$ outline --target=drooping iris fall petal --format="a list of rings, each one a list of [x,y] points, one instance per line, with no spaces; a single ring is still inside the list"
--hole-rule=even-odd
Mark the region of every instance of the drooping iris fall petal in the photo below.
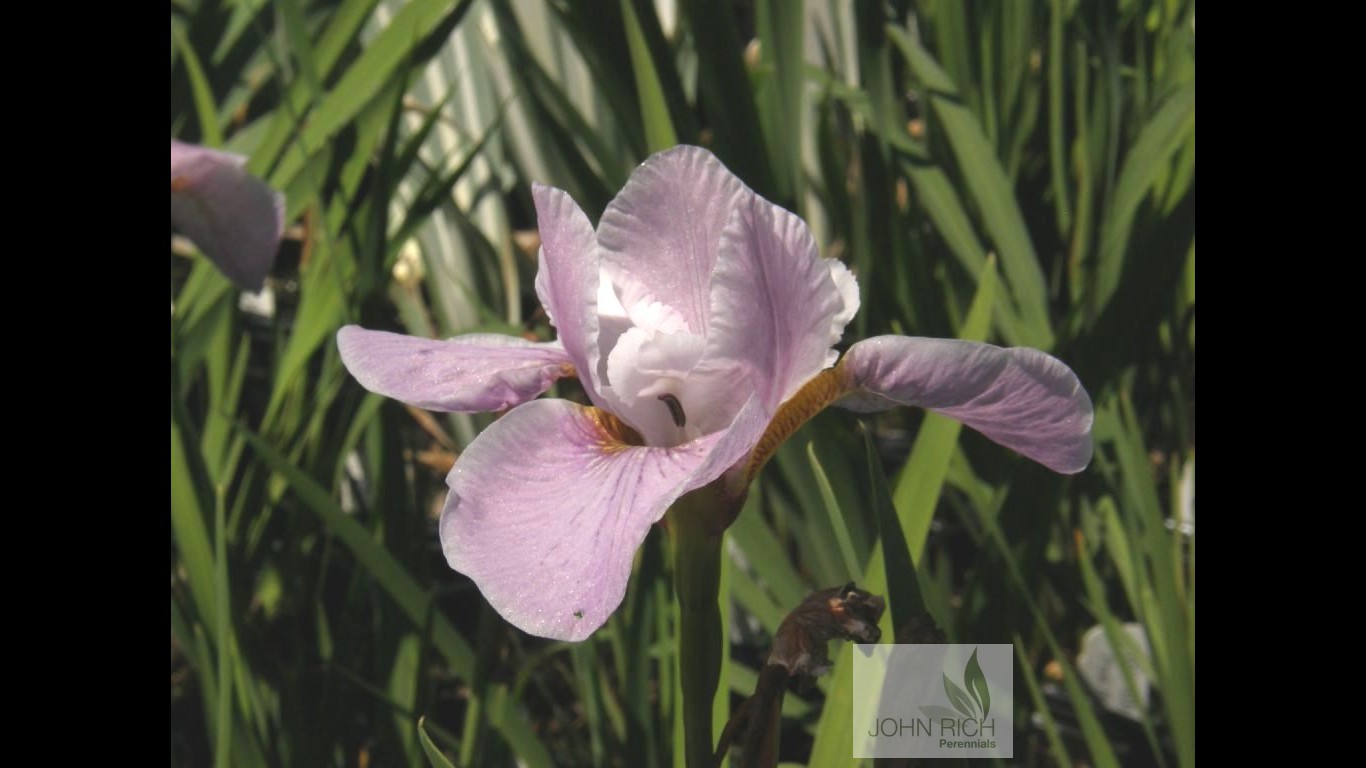
[[[859,412],[881,411],[899,404],[923,407],[960,421],[996,441],[1060,473],[1078,473],[1089,464],[1093,450],[1091,434],[1093,415],[1091,400],[1074,373],[1063,363],[1041,351],[1027,348],[1005,348],[970,341],[881,335],[853,344],[839,364],[854,390],[837,404]]]
[[[446,480],[450,489],[440,526],[442,545],[450,566],[472,578],[490,604],[509,622],[534,635],[579,641],[602,625],[623,599],[634,555],[651,527],[681,494],[710,482],[743,457],[767,422],[767,416],[753,399],[728,430],[670,448],[626,445],[604,425],[601,411],[561,400],[545,399],[521,405],[490,426],[463,453]]]
[[[278,246],[284,223],[284,197],[244,171],[245,157],[178,142],[174,138],[171,142],[171,219],[173,226],[191,239],[229,279],[245,289],[259,290],[268,274]]]
[[[349,371],[366,389],[427,410],[472,413],[503,410],[535,398],[549,388],[555,380],[574,375],[574,366],[559,342],[535,343],[514,337],[494,334],[470,334],[442,341],[347,326],[338,332],[337,340],[342,359]]]

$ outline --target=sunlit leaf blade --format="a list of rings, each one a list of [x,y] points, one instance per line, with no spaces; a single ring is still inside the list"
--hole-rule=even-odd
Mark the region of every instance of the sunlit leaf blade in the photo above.
[[[1026,344],[1046,350],[1052,347],[1054,340],[1048,316],[1044,279],[1029,233],[1009,182],[991,145],[984,136],[979,122],[961,102],[954,84],[932,58],[898,27],[889,26],[887,32],[925,87],[936,115],[943,125],[945,138],[953,152],[965,182],[981,212],[984,226],[1000,253],[1002,267],[1009,289],[1009,294],[1029,332]]]
[[[421,746],[430,766],[434,768],[455,768],[454,764],[440,751],[426,732],[425,718],[419,718],[417,725],[417,731]]]

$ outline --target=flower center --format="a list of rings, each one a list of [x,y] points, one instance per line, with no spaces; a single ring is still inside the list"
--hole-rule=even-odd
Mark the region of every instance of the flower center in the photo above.
[[[725,370],[701,371],[698,365],[706,350],[706,336],[693,332],[686,320],[673,308],[642,292],[622,290],[605,269],[601,274],[598,300],[600,365],[598,379],[616,414],[638,431],[649,446],[675,446],[726,427],[736,410],[728,405],[730,398],[716,396],[718,388],[736,389],[733,376],[728,384]],[[630,296],[635,300],[623,303],[622,296]]]

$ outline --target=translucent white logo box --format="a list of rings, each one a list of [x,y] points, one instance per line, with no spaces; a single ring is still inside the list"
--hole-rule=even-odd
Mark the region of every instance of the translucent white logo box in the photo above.
[[[853,655],[852,758],[894,758],[903,757],[946,758],[1013,757],[1013,647],[1008,644],[901,644],[859,645]]]

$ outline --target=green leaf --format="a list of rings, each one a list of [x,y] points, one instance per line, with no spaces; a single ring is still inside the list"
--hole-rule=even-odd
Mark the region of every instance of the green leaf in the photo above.
[[[672,147],[678,143],[667,102],[654,62],[631,0],[620,0],[642,118],[645,129],[647,149],[651,153]]]
[[[180,560],[186,571],[189,590],[211,633],[217,630],[216,613],[211,611],[215,601],[214,572],[215,563],[207,527],[204,520],[204,508],[212,504],[212,492],[204,487],[209,482],[200,457],[193,447],[193,441],[186,441],[173,412],[171,427],[171,531]]]
[[[812,472],[820,491],[820,495],[832,529],[845,567],[845,579],[854,578],[861,572],[847,528],[844,514],[841,510],[825,471],[816,455],[814,442],[808,442],[806,451]]]
[[[837,766],[849,766],[852,749],[852,726],[850,713],[853,706],[852,668],[854,648],[852,643],[843,643],[836,654],[834,670],[830,677],[831,682],[817,726],[809,764],[814,767]],[[876,592],[877,586],[871,574],[866,574],[863,580],[864,588]]]
[[[1072,190],[1066,170],[1067,157],[1065,131],[1066,125],[1063,115],[1066,94],[1063,82],[1063,68],[1065,64],[1063,0],[1051,0],[1049,12],[1050,24],[1048,58],[1048,119],[1049,155],[1052,190],[1057,202],[1056,209],[1058,231],[1061,236],[1066,237],[1072,226],[1071,194]]]
[[[301,6],[302,0],[276,0],[276,5],[288,44],[289,52],[298,68],[298,73],[309,90],[315,94],[322,93],[322,87],[304,16],[304,10]]]
[[[332,535],[352,552],[358,563],[394,601],[416,628],[423,628],[426,624],[430,607],[430,596],[417,583],[402,565],[363,527],[352,517],[343,512],[325,489],[259,435],[239,425],[239,432],[269,467],[282,476],[306,508],[314,512]],[[473,673],[474,660],[473,651],[445,617],[438,613],[432,619],[432,642],[460,676],[469,676]]]
[[[472,649],[445,616],[432,610],[429,594],[421,588],[403,566],[359,523],[340,509],[325,489],[260,436],[240,425],[239,432],[269,467],[282,476],[307,509],[312,510],[333,536],[351,551],[357,562],[394,602],[415,627],[424,628],[430,620],[431,642],[447,661],[456,674],[467,679],[475,674],[475,658]],[[548,752],[526,723],[523,715],[506,696],[506,685],[496,685],[488,690],[489,698],[486,704],[489,720],[523,759],[533,766],[547,766],[551,764]]]
[[[215,639],[215,650],[217,657],[218,700],[216,709],[217,721],[215,744],[215,765],[229,765],[232,733],[232,693],[233,689],[232,638],[230,611],[230,596],[228,580],[224,490],[220,487],[216,490],[214,507],[215,535],[215,603],[217,618],[217,631]]]
[[[1057,722],[1044,697],[1030,658],[1025,653],[1023,640],[1016,634],[1013,642],[1018,668],[1022,670],[1033,711],[1041,716],[1044,733],[1050,749],[1049,757],[1057,761],[1062,768],[1072,768],[1072,763],[1059,730]]]
[[[295,134],[312,104],[316,94],[307,81],[301,78],[290,83],[272,116],[259,122],[261,135],[247,167],[252,174],[264,176],[278,160],[286,144]],[[316,70],[321,78],[330,79],[344,52],[356,44],[361,27],[379,0],[345,0],[328,19],[325,27],[314,47],[314,59]],[[239,17],[245,9],[238,8]]]
[[[219,122],[218,113],[213,92],[197,55],[185,34],[181,31],[177,37],[186,67],[201,133],[201,144],[213,148],[222,147],[223,137]]]
[[[741,40],[732,5],[721,0],[685,0],[678,4],[687,14],[695,41],[698,63],[698,99],[712,126],[715,152],[725,164],[752,187],[767,197],[772,197],[771,170],[765,160],[768,156],[749,78],[743,66],[741,54],[745,41]]]
[[[1090,752],[1093,764],[1102,768],[1118,768],[1118,759],[1100,723],[1090,699],[1083,690],[1077,671],[1068,659],[1052,630],[1045,615],[1035,600],[995,516],[982,516],[981,521],[987,533],[987,539],[998,555],[1007,575],[1035,621],[1035,625],[1042,636],[1050,653],[1063,669],[1063,686],[1072,706],[1080,730]]]
[[[869,564],[869,572],[876,570],[887,574],[883,579],[889,609],[890,629],[889,636],[895,639],[902,630],[928,613],[915,565],[912,557],[874,445],[870,434],[865,432],[865,456],[870,479],[871,499],[878,527],[879,539],[875,558],[880,555],[881,559]],[[874,589],[866,584],[865,589]]]
[[[1015,200],[1011,184],[978,120],[962,102],[955,85],[934,60],[899,27],[890,25],[887,32],[928,92],[930,104],[943,126],[943,134],[952,151],[969,190],[981,213],[984,225],[999,252],[1011,299],[1024,322],[1029,345],[1047,350],[1053,346],[1054,338],[1049,322],[1044,278],[1020,209]]]
[[[1094,291],[1089,297],[1090,317],[1098,317],[1119,288],[1121,276],[1129,259],[1129,239],[1134,219],[1139,207],[1161,172],[1167,169],[1172,156],[1181,148],[1186,132],[1194,130],[1195,86],[1191,84],[1172,94],[1144,126],[1127,155],[1115,189],[1114,198],[1102,222]]]
[[[271,175],[272,186],[284,189],[305,166],[310,157],[329,148],[332,138],[390,85],[395,79],[433,54],[432,41],[445,39],[468,7],[470,0],[415,0],[403,7],[385,28],[367,47],[307,118],[295,142],[296,150],[286,151],[279,165]]]
[[[418,718],[417,729],[420,743],[430,765],[434,768],[455,768],[454,764],[439,750],[427,733],[425,727],[425,716]]]
[[[405,632],[399,639],[394,652],[389,674],[388,699],[395,708],[393,718],[400,744],[410,765],[415,761],[417,747],[411,727],[411,713],[417,709],[418,692],[422,677],[421,672],[422,641],[416,632]]]
[[[920,204],[945,243],[970,275],[980,281],[988,262],[988,254],[978,239],[967,213],[955,189],[942,169],[923,160],[909,159],[902,162],[902,169],[916,190]],[[1010,302],[995,301],[993,311],[995,326],[1008,344],[1017,346],[1029,344],[1030,335],[1020,315]]]
[[[744,554],[747,561],[772,592],[777,605],[796,606],[810,590],[794,568],[784,548],[784,544],[765,520],[760,500],[763,494],[763,486],[761,482],[751,493],[744,509],[728,531],[734,542]]]
[[[764,131],[765,144],[770,151],[769,164],[775,183],[774,193],[780,201],[799,200],[802,175],[801,143],[807,111],[803,102],[805,87],[804,76],[804,28],[805,0],[759,0],[754,10],[762,63],[761,83],[757,88],[760,121]]]

